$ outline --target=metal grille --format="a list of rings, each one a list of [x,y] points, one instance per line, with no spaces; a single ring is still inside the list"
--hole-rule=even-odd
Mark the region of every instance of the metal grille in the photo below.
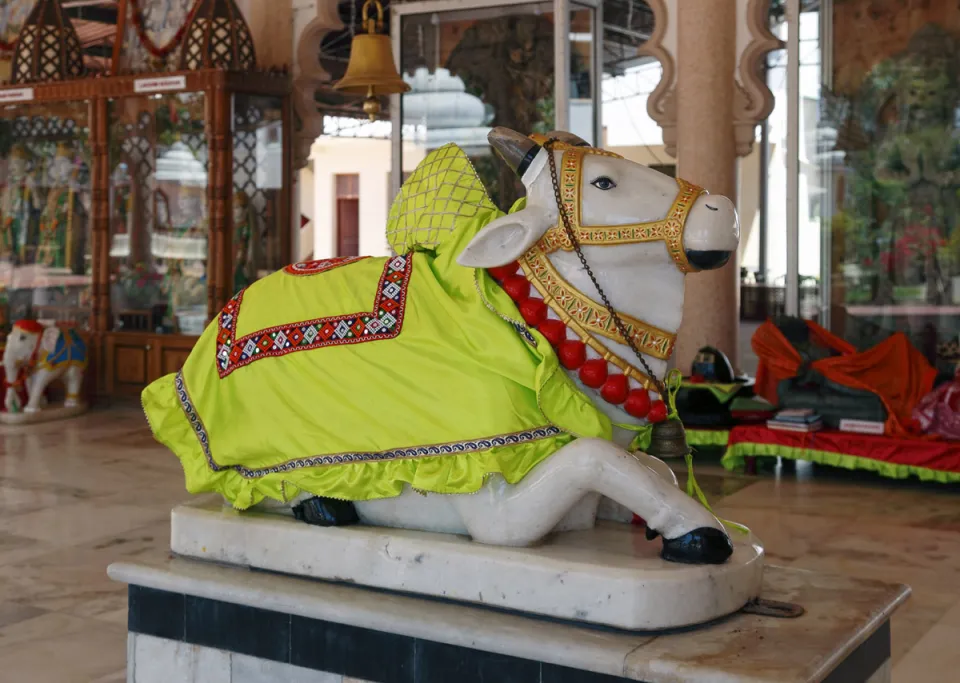
[[[89,150],[85,142],[87,138],[86,131],[72,118],[34,116],[32,117],[20,116],[10,122],[11,139],[26,146],[31,152],[31,173],[41,187],[51,186],[53,182],[51,177],[52,163],[58,143],[67,143],[75,153],[79,153],[81,161],[73,180],[77,188],[88,188],[90,183]]]
[[[191,25],[188,29],[183,47],[181,67],[190,70],[205,68],[217,68],[231,70],[248,71],[256,68],[255,50],[251,33],[239,10],[232,0],[201,0],[202,4],[198,8]]]
[[[262,126],[265,118],[262,109],[249,98],[235,98],[234,124],[233,183],[234,193],[242,193],[248,199],[250,208],[256,218],[257,237],[261,245],[261,253],[266,254],[269,220],[269,203],[267,193],[257,182],[257,171],[266,164],[266,149],[258,143],[258,131]]]
[[[155,169],[155,158],[152,142],[153,116],[148,112],[141,112],[135,124],[126,124],[123,128],[124,134],[120,149],[128,162],[131,174],[131,192],[136,192],[137,206],[143,221],[143,232],[151,235],[154,225],[154,209],[150,189]]]
[[[49,117],[38,116],[32,117],[22,116],[12,120],[12,129],[13,137],[18,140],[36,140],[40,139],[56,141],[73,139],[77,134],[77,124],[75,120],[53,116]]]
[[[405,183],[390,210],[386,233],[388,244],[398,253],[404,253],[415,246],[437,247],[455,231],[459,218],[473,218],[480,210],[497,210],[464,151],[454,144],[448,144],[429,154]],[[457,171],[455,165],[461,166]]]
[[[40,0],[20,32],[12,67],[12,81],[18,83],[45,82],[70,80],[81,77],[84,71],[83,55],[79,40],[69,18],[65,17],[59,3],[52,0]]]

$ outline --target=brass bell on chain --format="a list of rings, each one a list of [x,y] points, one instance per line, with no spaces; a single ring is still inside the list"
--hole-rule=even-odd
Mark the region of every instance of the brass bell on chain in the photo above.
[[[692,452],[687,442],[683,425],[680,420],[673,418],[654,424],[652,429],[650,445],[647,450],[647,454],[661,459],[683,457]]]
[[[384,22],[384,10],[379,0],[366,0],[361,11],[361,17],[366,33],[358,33],[353,37],[349,62],[344,77],[333,86],[335,90],[350,94],[367,95],[362,108],[372,122],[382,110],[378,97],[410,91],[410,86],[403,81],[395,65],[390,37],[383,34]],[[373,5],[376,9],[376,19],[372,16],[368,17],[368,11]]]

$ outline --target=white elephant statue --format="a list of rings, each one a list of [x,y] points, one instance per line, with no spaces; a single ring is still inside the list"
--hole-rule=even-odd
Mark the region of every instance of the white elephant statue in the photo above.
[[[75,330],[42,323],[32,320],[20,320],[14,324],[11,332],[8,336],[3,357],[3,364],[8,383],[12,385],[22,380],[25,384],[27,400],[26,405],[21,407],[14,386],[8,387],[4,401],[4,410],[8,413],[38,413],[44,408],[46,388],[55,380],[62,379],[66,388],[65,408],[80,407],[83,378],[88,362],[87,345]]]
[[[189,492],[217,491],[237,509],[283,505],[309,524],[355,523],[464,534],[489,545],[527,546],[555,530],[591,529],[603,499],[612,500],[646,521],[650,537],[662,536],[662,556],[670,562],[724,564],[735,550],[723,524],[704,506],[678,488],[671,470],[650,455],[629,452],[636,434],[669,417],[663,382],[682,318],[685,274],[722,267],[738,249],[740,224],[732,202],[561,133],[531,137],[498,127],[488,137],[493,148],[525,185],[527,197],[506,215],[493,204],[465,152],[454,144],[432,151],[405,184],[390,213],[386,236],[396,256],[337,258],[294,264],[240,291],[208,326],[179,373],[156,380],[143,394],[143,405],[154,434],[182,460]]]

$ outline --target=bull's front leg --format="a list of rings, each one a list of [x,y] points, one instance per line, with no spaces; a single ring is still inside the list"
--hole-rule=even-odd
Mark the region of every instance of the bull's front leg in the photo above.
[[[517,485],[502,484],[486,487],[473,496],[453,496],[455,504],[473,540],[491,544],[520,546],[535,543],[552,530],[571,507],[590,492],[597,492],[617,502],[647,521],[648,526],[663,536],[662,556],[668,560],[687,563],[724,563],[733,552],[732,544],[718,519],[700,504],[663,477],[614,444],[600,439],[580,439],[562,448],[535,468]]]

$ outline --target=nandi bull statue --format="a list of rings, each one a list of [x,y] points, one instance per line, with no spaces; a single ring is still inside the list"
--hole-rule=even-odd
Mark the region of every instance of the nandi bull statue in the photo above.
[[[179,373],[157,380],[142,394],[145,411],[156,437],[181,458],[190,492],[217,491],[238,509],[286,506],[304,521],[325,525],[351,522],[464,534],[484,544],[527,546],[553,531],[592,528],[602,496],[647,520],[649,536],[662,535],[662,557],[684,563],[725,563],[734,548],[722,524],[705,507],[679,490],[670,469],[654,458],[625,450],[640,429],[667,416],[661,383],[681,319],[685,273],[722,266],[739,246],[738,218],[731,201],[586,144],[568,133],[532,138],[498,127],[488,137],[495,152],[520,176],[528,195],[506,216],[493,205],[465,154],[453,144],[431,152],[405,184],[392,209],[386,231],[395,257],[329,259],[291,265],[238,293],[205,331]]]
[[[32,320],[20,320],[15,323],[7,339],[2,361],[4,372],[3,410],[0,414],[0,423],[20,423],[37,422],[72,416],[82,412],[87,408],[81,399],[83,380],[88,361],[86,344],[75,330]],[[63,406],[46,405],[46,389],[58,379],[62,380],[66,389],[66,398]]]

